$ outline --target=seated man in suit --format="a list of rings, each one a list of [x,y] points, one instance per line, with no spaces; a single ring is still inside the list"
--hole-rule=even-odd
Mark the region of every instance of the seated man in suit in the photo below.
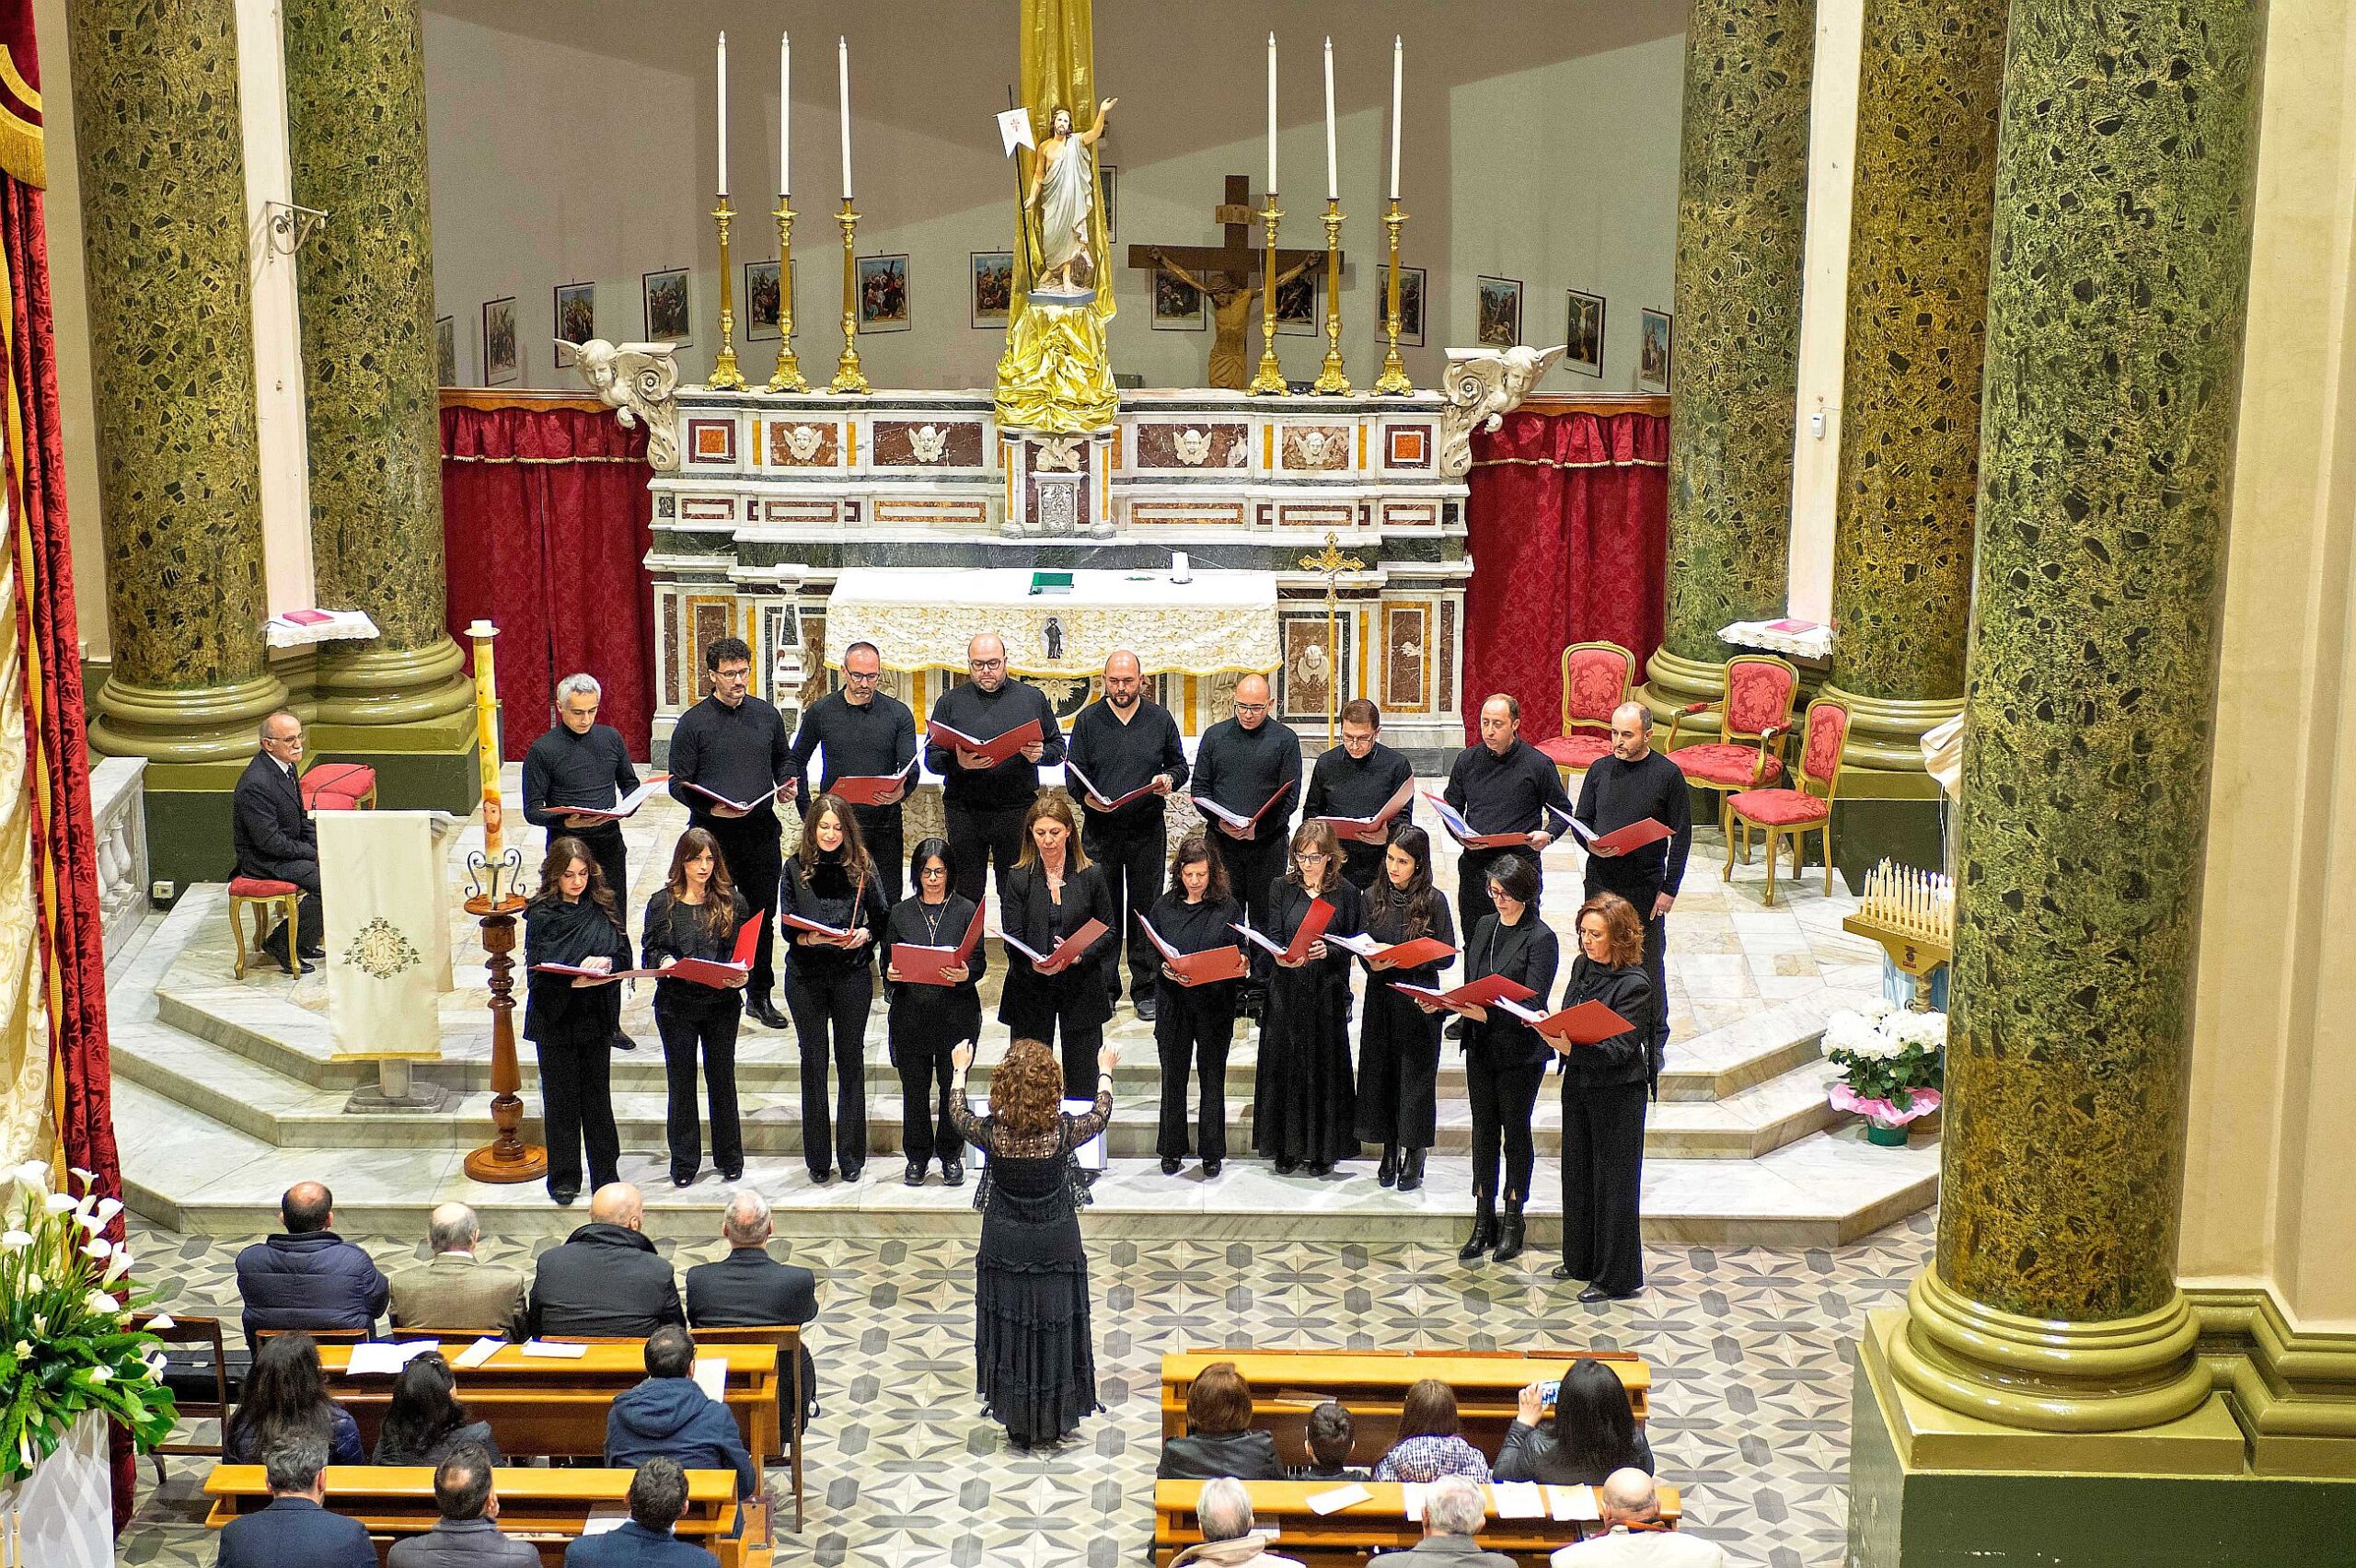
[[[264,945],[291,974],[310,972],[305,960],[323,957],[319,871],[315,825],[304,810],[296,771],[303,755],[303,724],[293,713],[278,709],[265,718],[260,724],[260,750],[242,772],[233,795],[233,843],[237,875],[291,882],[305,892],[298,906],[297,931],[289,931],[283,922]]]
[[[316,1437],[287,1437],[272,1445],[265,1458],[266,1477],[272,1500],[264,1509],[232,1519],[221,1531],[215,1568],[282,1568],[299,1562],[309,1568],[376,1568],[377,1558],[365,1528],[356,1520],[324,1510],[324,1472],[329,1458],[328,1443]]]
[[[1517,1568],[1513,1557],[1482,1550],[1475,1538],[1487,1512],[1482,1485],[1463,1476],[1445,1476],[1430,1484],[1424,1497],[1423,1539],[1406,1551],[1380,1554],[1370,1559],[1369,1568],[1436,1568],[1443,1562],[1454,1568]]]
[[[388,1284],[365,1251],[342,1239],[333,1229],[332,1193],[323,1183],[303,1181],[286,1190],[280,1205],[284,1230],[241,1251],[235,1263],[245,1332],[250,1343],[258,1332],[297,1329],[374,1332],[375,1319],[387,1310]]]
[[[723,1219],[722,1233],[733,1250],[725,1259],[691,1266],[686,1273],[687,1320],[692,1327],[805,1326],[815,1318],[815,1275],[808,1269],[776,1262],[765,1251],[773,1230],[770,1205],[750,1187],[734,1190]],[[805,1413],[815,1413],[814,1364],[805,1343],[801,1353],[802,1384]]]
[[[1257,1532],[1249,1493],[1242,1482],[1230,1476],[1206,1481],[1196,1505],[1196,1516],[1204,1539],[1176,1554],[1169,1568],[1301,1568],[1298,1561],[1265,1550],[1273,1534]]]
[[[628,1493],[629,1520],[616,1530],[576,1540],[568,1547],[564,1559],[565,1568],[718,1568],[718,1559],[706,1549],[676,1539],[672,1531],[687,1506],[687,1488],[685,1474],[677,1462],[658,1456],[639,1466]]]
[[[391,1316],[394,1326],[467,1330],[521,1338],[525,1316],[526,1281],[515,1268],[479,1261],[475,1250],[479,1240],[479,1225],[473,1209],[458,1202],[438,1205],[429,1216],[430,1262],[400,1271],[388,1281]]]
[[[1613,1471],[1606,1480],[1599,1496],[1599,1515],[1609,1532],[1560,1549],[1550,1556],[1551,1568],[1616,1568],[1620,1565],[1644,1565],[1647,1568],[1724,1568],[1727,1558],[1717,1544],[1680,1531],[1661,1529],[1658,1523],[1659,1508],[1655,1479],[1641,1469],[1631,1467]]]
[[[757,1476],[736,1421],[725,1405],[710,1398],[692,1378],[696,1345],[687,1329],[674,1325],[660,1328],[647,1339],[644,1350],[646,1379],[613,1400],[603,1448],[606,1466],[629,1468],[659,1454],[689,1470],[734,1469],[740,1498],[751,1495]]]
[[[441,1519],[430,1531],[393,1544],[387,1560],[387,1568],[539,1568],[539,1552],[526,1542],[502,1536],[496,1525],[499,1510],[490,1456],[480,1447],[468,1443],[453,1450],[434,1470],[434,1493]]]
[[[533,1335],[635,1338],[649,1335],[663,1325],[683,1325],[686,1320],[672,1268],[641,1232],[643,1207],[641,1193],[630,1183],[616,1182],[598,1188],[591,1197],[591,1222],[574,1230],[564,1242],[539,1256],[528,1305],[529,1330]]]

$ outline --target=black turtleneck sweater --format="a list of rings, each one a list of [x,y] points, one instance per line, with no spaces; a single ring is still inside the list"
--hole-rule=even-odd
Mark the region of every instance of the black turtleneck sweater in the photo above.
[[[1038,689],[1009,677],[992,693],[969,681],[953,686],[936,701],[928,723],[945,724],[985,744],[1034,720],[1040,725],[1044,748],[1040,763],[1058,766],[1066,755],[1063,735],[1051,706]],[[1039,789],[1038,766],[1018,754],[994,768],[968,770],[958,764],[953,748],[928,733],[925,767],[942,778],[945,807],[986,813],[1027,808]]]
[[[618,732],[607,725],[594,723],[586,733],[578,735],[560,722],[531,744],[522,769],[525,818],[529,824],[555,832],[563,832],[567,808],[612,809],[619,793],[636,790],[640,782]]]
[[[1232,716],[1213,725],[1203,736],[1197,747],[1192,793],[1247,818],[1261,809],[1281,787],[1292,784],[1297,798],[1304,763],[1296,732],[1271,716],[1255,730],[1247,730]],[[1290,797],[1259,818],[1250,841],[1286,840],[1299,800]]]
[[[709,815],[713,801],[686,787],[690,782],[731,801],[747,801],[794,777],[789,739],[780,710],[763,700],[749,695],[733,709],[709,695],[682,715],[674,731],[669,752],[669,794],[692,813]]]

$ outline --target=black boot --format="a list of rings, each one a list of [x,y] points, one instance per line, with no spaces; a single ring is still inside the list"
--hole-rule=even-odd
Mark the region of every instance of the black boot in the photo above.
[[[1512,1261],[1523,1251],[1525,1239],[1524,1199],[1509,1195],[1506,1200],[1503,1218],[1492,1261],[1502,1263]]]
[[[1476,1215],[1472,1232],[1458,1253],[1461,1262],[1470,1262],[1479,1259],[1494,1246],[1498,1237],[1497,1221],[1494,1199],[1488,1193],[1478,1193],[1476,1197]]]
[[[745,1013],[768,1030],[782,1031],[790,1027],[789,1020],[776,1009],[768,994],[764,993],[747,997],[745,1006]]]
[[[1387,1188],[1392,1187],[1399,1172],[1399,1147],[1396,1144],[1385,1143],[1377,1172],[1379,1185]]]
[[[1395,1189],[1401,1193],[1414,1192],[1421,1187],[1424,1179],[1426,1149],[1410,1147],[1402,1152]]]

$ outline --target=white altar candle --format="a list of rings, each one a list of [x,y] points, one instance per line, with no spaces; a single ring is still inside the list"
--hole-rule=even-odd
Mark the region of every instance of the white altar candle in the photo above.
[[[780,62],[780,89],[779,190],[781,194],[790,191],[790,109],[791,50],[790,34],[781,34]]]
[[[728,190],[727,122],[727,59],[726,36],[724,30],[719,34],[717,49],[717,142],[718,193],[724,196]]]
[[[848,68],[847,39],[838,37],[838,84],[839,87],[842,191],[843,198],[847,202],[852,196],[849,88]]]
[[[1271,30],[1268,40],[1267,82],[1268,159],[1267,190],[1272,197],[1277,189],[1276,139],[1277,135],[1276,79],[1276,34]]]
[[[1328,174],[1328,201],[1338,201],[1338,175],[1333,50],[1330,36],[1324,40],[1323,70],[1324,75],[1325,145]]]
[[[1400,129],[1403,64],[1403,42],[1400,35],[1394,35],[1394,53],[1392,106],[1390,177],[1389,196],[1394,203],[1399,198],[1399,184],[1401,133]]]

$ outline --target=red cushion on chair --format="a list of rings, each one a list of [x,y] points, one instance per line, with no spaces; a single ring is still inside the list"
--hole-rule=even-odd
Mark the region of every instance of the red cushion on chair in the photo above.
[[[1727,743],[1711,743],[1680,747],[1668,755],[1690,779],[1747,789],[1754,784],[1754,768],[1759,765],[1761,755],[1756,746]],[[1758,779],[1771,781],[1781,778],[1781,760],[1769,754]]]
[[[350,812],[361,809],[358,798],[341,793],[329,792],[306,798],[306,809],[315,813],[318,812]]]
[[[313,766],[298,781],[306,810],[353,810],[376,787],[374,769],[364,765],[323,763]]]
[[[1627,658],[1616,649],[1587,648],[1570,651],[1567,655],[1568,679],[1566,697],[1570,718],[1609,721],[1614,709],[1625,699],[1630,671]]]
[[[1727,666],[1728,726],[1735,733],[1755,735],[1768,727],[1786,721],[1790,717],[1795,684],[1791,672],[1779,664],[1735,660]]]
[[[229,881],[228,889],[230,896],[243,898],[262,898],[283,897],[298,894],[301,890],[296,884],[287,882],[254,877],[237,876]]]
[[[1583,771],[1611,751],[1611,744],[1608,736],[1582,733],[1538,742],[1536,748],[1556,766]]]
[[[1827,801],[1790,789],[1759,789],[1741,791],[1730,797],[1729,805],[1735,813],[1754,823],[1773,826],[1785,826],[1822,821],[1830,814]]]

